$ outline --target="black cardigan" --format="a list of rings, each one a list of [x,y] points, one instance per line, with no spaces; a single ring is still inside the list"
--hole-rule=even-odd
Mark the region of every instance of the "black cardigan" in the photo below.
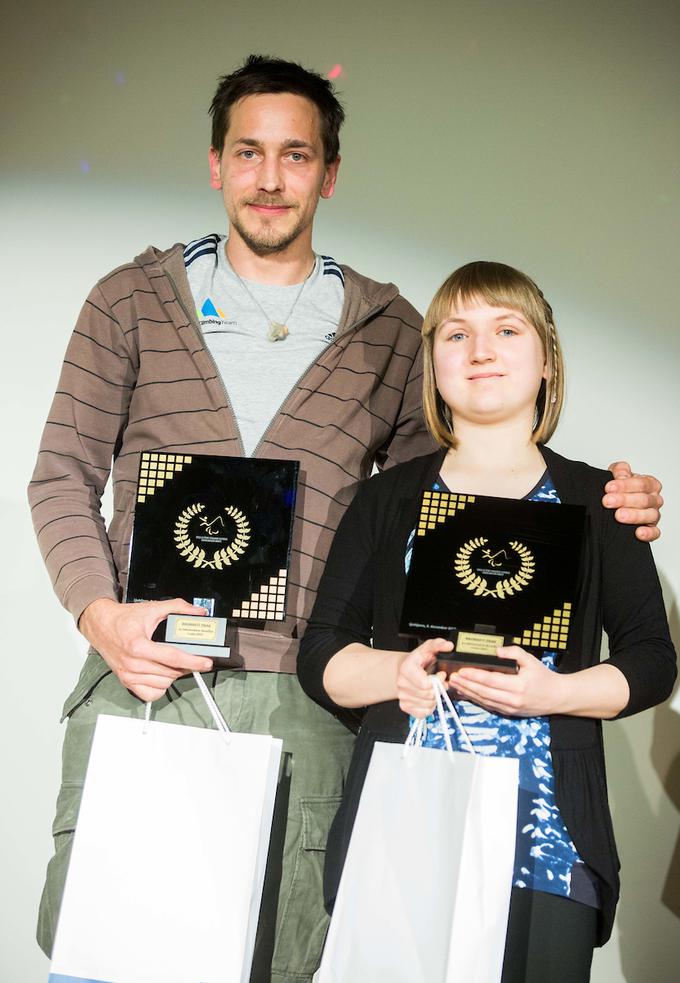
[[[558,671],[573,672],[599,663],[603,626],[609,638],[609,661],[626,676],[631,699],[619,716],[626,716],[662,702],[671,692],[676,674],[675,653],[670,637],[657,573],[649,546],[636,539],[633,527],[621,525],[601,503],[604,484],[612,475],[540,447],[561,502],[586,505],[587,520],[570,650],[558,663]],[[314,700],[344,720],[349,713],[334,703],[323,688],[323,673],[332,656],[349,643],[358,642],[389,650],[404,650],[412,646],[397,633],[405,585],[404,560],[408,536],[415,525],[421,489],[432,487],[445,454],[443,450],[397,466],[364,482],[343,519],[334,540],[297,662],[301,685]],[[602,906],[598,944],[604,944],[610,934],[619,893],[618,862],[607,798],[601,720],[557,715],[551,717],[551,746],[554,769],[556,799],[570,835],[581,857],[602,878]],[[374,741],[403,741],[408,721],[395,701],[368,706],[361,715],[362,721],[342,804],[329,836],[324,887],[328,907],[332,907]]]

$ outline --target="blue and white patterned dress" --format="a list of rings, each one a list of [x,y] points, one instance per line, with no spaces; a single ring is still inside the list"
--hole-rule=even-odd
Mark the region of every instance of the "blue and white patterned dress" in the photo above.
[[[511,756],[519,758],[519,787],[517,832],[513,886],[557,894],[594,907],[600,907],[598,877],[581,859],[568,833],[555,799],[549,717],[512,718],[494,714],[466,700],[457,700],[454,705],[469,739],[477,754]],[[557,492],[547,471],[535,489],[526,496],[528,500],[559,503]],[[443,723],[435,715],[428,719],[424,746],[445,749]],[[454,750],[466,751],[455,724],[447,710],[446,721]],[[543,652],[542,661],[550,670],[555,670],[555,652]],[[407,547],[406,570],[410,567],[413,534]],[[440,480],[433,485],[433,490],[447,490]]]

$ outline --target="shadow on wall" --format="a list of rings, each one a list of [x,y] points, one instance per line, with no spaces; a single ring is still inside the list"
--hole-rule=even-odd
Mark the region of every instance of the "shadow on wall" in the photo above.
[[[621,963],[626,983],[677,983],[680,952],[680,715],[671,709],[668,702],[655,709],[651,728],[647,714],[606,725],[608,779],[614,807],[614,823],[622,866],[622,893],[617,915]],[[670,599],[669,620],[674,643],[680,650],[680,621],[677,604],[665,583],[664,594]],[[661,790],[650,777],[645,750],[648,746],[654,770],[661,784]]]

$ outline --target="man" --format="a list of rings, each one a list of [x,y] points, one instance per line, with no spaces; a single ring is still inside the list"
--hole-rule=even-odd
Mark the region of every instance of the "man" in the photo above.
[[[155,700],[155,719],[210,724],[190,672],[211,670],[211,661],[150,641],[155,627],[170,613],[199,612],[184,600],[122,605],[140,451],[155,450],[296,459],[301,465],[290,571],[287,622],[238,632],[232,643],[233,669],[213,673],[214,692],[227,721],[234,730],[274,734],[284,740],[284,759],[252,980],[309,981],[318,963],[326,925],[321,892],[323,849],[344,780],[353,737],[344,725],[304,698],[294,675],[298,640],[309,616],[332,536],[358,482],[377,463],[381,468],[431,450],[420,412],[420,318],[393,285],[378,284],[312,251],[312,224],[319,198],[332,197],[340,161],[338,135],[344,114],[328,81],[291,63],[251,56],[241,69],[222,79],[212,104],[211,184],[222,192],[229,223],[229,239],[214,234],[162,252],[152,248],[99,281],[86,301],[68,349],[29,491],[39,543],[59,597],[92,645],[76,688],[67,701],[63,780],[54,827],[56,853],[48,869],[38,928],[40,946],[50,952],[93,729],[98,712],[141,715],[144,700]],[[625,477],[612,485],[608,505],[629,507],[628,521],[656,522],[659,482]],[[98,506],[110,471],[114,488],[114,518],[107,532]],[[654,539],[653,526],[641,534]]]

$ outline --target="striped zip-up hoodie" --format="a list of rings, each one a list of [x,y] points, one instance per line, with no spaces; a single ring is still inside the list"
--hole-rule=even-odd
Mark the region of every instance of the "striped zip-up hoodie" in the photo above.
[[[100,597],[122,599],[125,585],[140,451],[148,450],[242,456],[243,449],[228,395],[201,333],[185,271],[182,244],[163,252],[152,247],[99,281],[86,300],[67,349],[57,390],[43,434],[29,495],[36,535],[57,595],[77,621],[87,604]],[[295,672],[298,639],[305,628],[334,532],[361,479],[370,474],[374,461],[382,468],[430,451],[433,445],[424,428],[421,411],[420,317],[392,284],[378,284],[343,266],[345,301],[336,337],[305,371],[262,436],[253,456],[299,460],[300,476],[294,525],[286,622],[266,624],[264,630],[240,629],[230,651],[235,665],[255,670]],[[110,474],[113,482],[114,515],[107,531],[99,502]],[[257,375],[257,365],[243,365],[255,386],[267,383]]]

